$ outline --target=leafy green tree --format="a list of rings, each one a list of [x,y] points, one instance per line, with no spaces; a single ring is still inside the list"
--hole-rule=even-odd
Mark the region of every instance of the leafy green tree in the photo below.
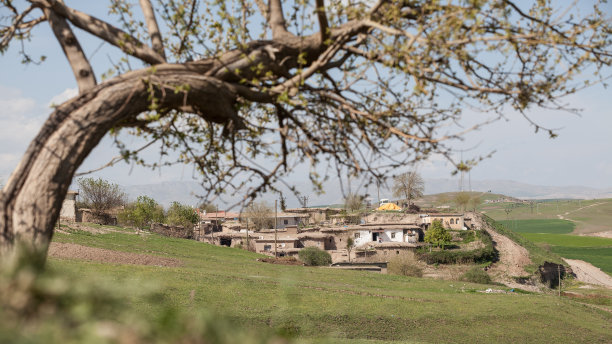
[[[79,194],[81,198],[80,206],[91,209],[95,214],[103,214],[112,209],[124,205],[127,196],[122,190],[119,185],[112,183],[100,178],[96,179],[92,178],[81,178],[78,180],[79,190],[80,190]]]
[[[451,242],[452,238],[451,234],[446,230],[440,220],[435,220],[425,234],[424,241],[433,245],[437,247],[442,247],[443,250],[445,245]]]
[[[117,216],[120,223],[142,229],[149,226],[152,223],[160,223],[164,221],[164,212],[162,207],[153,199],[147,196],[139,196],[135,202],[128,204],[122,212]]]
[[[22,61],[39,63],[38,59],[27,54],[33,36],[44,35],[60,43],[54,53],[67,55],[80,95],[55,106],[3,189],[0,208],[0,249],[11,251],[16,238],[46,248],[52,237],[59,207],[79,166],[109,131],[115,132],[122,158],[154,168],[179,156],[179,162],[196,164],[207,195],[236,191],[249,200],[272,188],[301,161],[329,166],[325,173],[310,168],[309,177],[318,190],[329,175],[364,175],[379,180],[391,171],[439,153],[449,157],[453,141],[464,133],[463,108],[486,110],[489,115],[476,128],[514,111],[526,117],[537,108],[564,107],[563,97],[582,89],[582,83],[606,79],[612,59],[612,24],[603,2],[586,14],[574,9],[578,2],[552,4],[548,1],[520,2],[509,0],[453,1],[317,1],[314,18],[312,3],[280,1],[203,1],[184,6],[175,1],[113,0],[107,17],[93,12],[86,2],[29,0],[0,2],[0,53],[15,45]],[[91,38],[86,45],[114,49],[121,58],[95,67],[107,71],[101,83],[79,39],[84,32]],[[141,155],[142,148],[128,146],[122,134],[140,135],[143,140],[159,142],[164,161],[147,162]],[[532,122],[533,128],[555,136],[555,132]],[[52,30],[38,29],[49,24]],[[467,168],[463,161],[456,169]]]
[[[190,228],[199,221],[199,216],[191,206],[181,204],[178,202],[172,202],[172,203],[167,212],[165,222],[170,225],[182,226],[185,228]]]

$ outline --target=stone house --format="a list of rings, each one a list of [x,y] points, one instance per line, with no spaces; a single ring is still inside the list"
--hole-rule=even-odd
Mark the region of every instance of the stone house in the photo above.
[[[464,221],[464,215],[457,213],[432,213],[424,215],[422,218],[423,220],[422,222],[428,226],[432,224],[433,222],[437,220],[441,221],[444,227],[448,229],[461,230],[465,228]]]
[[[62,204],[60,212],[60,221],[71,222],[81,222],[81,214],[77,211],[76,202],[78,194],[78,191],[68,191],[66,196]]]

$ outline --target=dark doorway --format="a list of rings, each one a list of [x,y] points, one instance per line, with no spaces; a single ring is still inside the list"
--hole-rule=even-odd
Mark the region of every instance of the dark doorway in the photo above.
[[[230,238],[221,238],[220,241],[220,245],[224,246],[231,247],[231,245],[232,239]]]

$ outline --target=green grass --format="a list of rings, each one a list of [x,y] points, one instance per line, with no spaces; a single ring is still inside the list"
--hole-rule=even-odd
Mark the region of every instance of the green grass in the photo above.
[[[117,284],[151,286],[161,291],[156,303],[126,289],[125,304],[145,319],[169,306],[185,310],[208,309],[246,329],[282,329],[304,340],[327,338],[334,343],[443,343],[475,343],[560,342],[612,342],[612,314],[585,306],[569,298],[557,298],[551,295],[521,294],[487,294],[474,291],[486,289],[486,285],[321,268],[275,265],[256,262],[257,254],[237,249],[213,246],[193,241],[149,235],[143,236],[125,233],[88,234],[76,232],[69,235],[58,233],[53,240],[121,251],[150,254],[181,259],[185,265],[178,268],[108,264],[77,260],[49,259],[48,267],[75,278],[112,281]]]
[[[508,228],[509,228],[516,232],[523,233],[545,233],[564,234],[571,233],[575,227],[574,223],[566,220],[550,219],[533,219],[529,220],[510,220],[498,221]]]

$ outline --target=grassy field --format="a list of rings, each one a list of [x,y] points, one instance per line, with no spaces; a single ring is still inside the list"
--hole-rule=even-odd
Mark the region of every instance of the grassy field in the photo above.
[[[326,340],[332,343],[477,343],[560,342],[587,343],[612,341],[612,313],[586,306],[571,298],[558,298],[552,295],[511,293],[507,294],[486,294],[478,291],[500,287],[457,282],[308,267],[275,265],[257,262],[257,254],[237,249],[213,246],[193,241],[167,238],[154,235],[141,236],[126,232],[99,234],[75,231],[69,234],[57,234],[53,241],[181,259],[184,265],[180,267],[166,267],[108,264],[72,259],[49,259],[48,266],[51,270],[78,279],[100,281],[125,286],[124,304],[145,319],[153,319],[168,306],[184,311],[205,309],[232,322],[239,329],[274,330],[294,336],[305,342]],[[158,295],[152,303],[139,290],[158,289]]]
[[[591,233],[612,230],[612,199],[597,199],[595,200],[558,200],[538,201],[533,203],[519,204],[500,203],[490,204],[483,204],[478,209],[497,221],[544,219],[560,219],[560,215],[563,219],[567,219],[575,224],[574,233]]]
[[[538,233],[561,234],[567,234],[572,232],[575,227],[574,223],[566,220],[552,219],[533,219],[529,220],[506,220],[500,221],[502,224],[516,232],[523,233]]]

